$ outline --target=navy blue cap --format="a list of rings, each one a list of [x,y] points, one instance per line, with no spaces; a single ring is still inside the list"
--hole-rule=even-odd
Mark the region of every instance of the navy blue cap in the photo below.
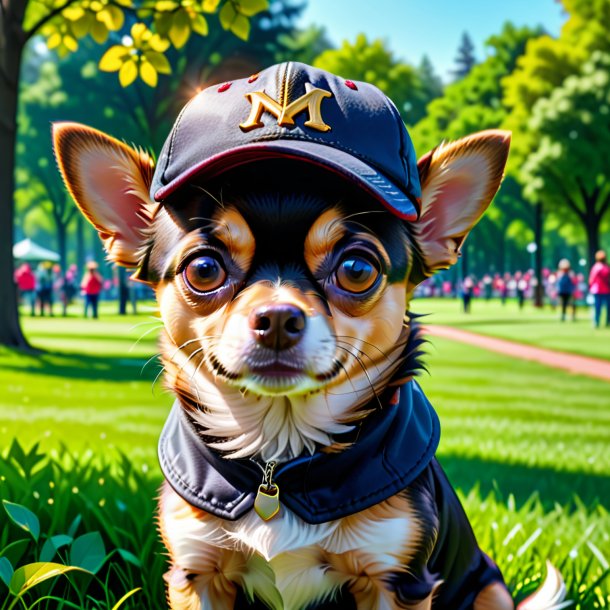
[[[405,220],[417,220],[421,193],[415,153],[412,142],[396,107],[378,88],[363,82],[353,82],[301,63],[289,62],[270,67],[256,75],[210,87],[197,94],[182,110],[161,152],[151,186],[151,194],[156,201],[162,201],[194,177],[213,177],[242,164],[269,158],[291,158],[314,164],[352,181],[375,197],[394,214]]]

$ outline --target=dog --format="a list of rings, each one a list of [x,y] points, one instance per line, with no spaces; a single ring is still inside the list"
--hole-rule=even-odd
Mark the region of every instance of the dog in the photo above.
[[[158,523],[172,563],[167,579],[169,606],[174,610],[260,608],[296,610],[310,608],[500,610],[515,608],[498,568],[479,547],[461,505],[434,456],[439,440],[439,420],[414,378],[420,365],[421,341],[414,316],[406,312],[415,288],[425,279],[457,262],[463,241],[487,208],[501,183],[511,135],[499,130],[484,131],[437,147],[416,161],[413,145],[393,103],[373,85],[350,81],[300,63],[283,63],[247,78],[209,87],[192,99],[180,114],[155,165],[150,155],[84,125],[58,122],[53,128],[56,157],[66,185],[81,211],[97,229],[111,262],[136,269],[133,277],[154,287],[164,328],[162,351],[166,382],[177,398],[159,441],[159,458],[166,480],[160,493]],[[530,607],[544,608],[561,595],[559,583],[543,600],[539,594]]]

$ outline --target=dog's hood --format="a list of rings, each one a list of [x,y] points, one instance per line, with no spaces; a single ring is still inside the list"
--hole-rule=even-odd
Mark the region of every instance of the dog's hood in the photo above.
[[[339,453],[317,453],[302,456],[282,464],[275,473],[274,480],[280,490],[279,501],[309,524],[314,524],[342,518],[373,506],[406,488],[430,463],[439,444],[440,426],[436,413],[417,383],[412,380],[401,386],[395,394],[391,393],[381,409],[378,404],[370,406],[375,409],[353,432],[335,438],[340,442],[350,442],[351,446]],[[227,459],[204,443],[188,414],[176,400],[159,441],[159,457],[162,471],[173,489],[190,504],[224,519],[236,520],[253,508],[257,491],[263,479],[263,466],[250,459]]]

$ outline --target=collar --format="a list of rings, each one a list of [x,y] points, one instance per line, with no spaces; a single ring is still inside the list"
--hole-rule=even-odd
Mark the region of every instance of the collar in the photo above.
[[[371,507],[404,489],[421,473],[434,456],[440,437],[440,427],[437,415],[418,384],[412,380],[401,386],[394,399],[390,399],[382,408],[377,407],[350,433],[335,437],[338,442],[352,442],[348,448],[338,453],[316,452],[312,455],[304,455],[279,465],[273,479],[280,489],[280,502],[308,523],[315,524],[341,518]],[[162,432],[159,443],[159,457],[161,468],[168,482],[179,495],[192,505],[224,519],[236,520],[253,508],[257,491],[264,477],[264,466],[251,459],[227,459],[207,446],[197,432],[186,410],[176,400]]]

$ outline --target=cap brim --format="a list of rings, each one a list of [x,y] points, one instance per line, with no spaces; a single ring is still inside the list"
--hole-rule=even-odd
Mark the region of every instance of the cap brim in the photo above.
[[[399,188],[385,176],[359,159],[339,149],[319,143],[299,140],[284,140],[250,144],[227,150],[190,167],[162,187],[154,192],[154,200],[162,201],[196,176],[214,177],[224,172],[249,162],[272,158],[291,158],[307,162],[331,171],[361,187],[378,200],[392,213],[404,220],[411,221],[417,220],[419,212],[418,206]]]

